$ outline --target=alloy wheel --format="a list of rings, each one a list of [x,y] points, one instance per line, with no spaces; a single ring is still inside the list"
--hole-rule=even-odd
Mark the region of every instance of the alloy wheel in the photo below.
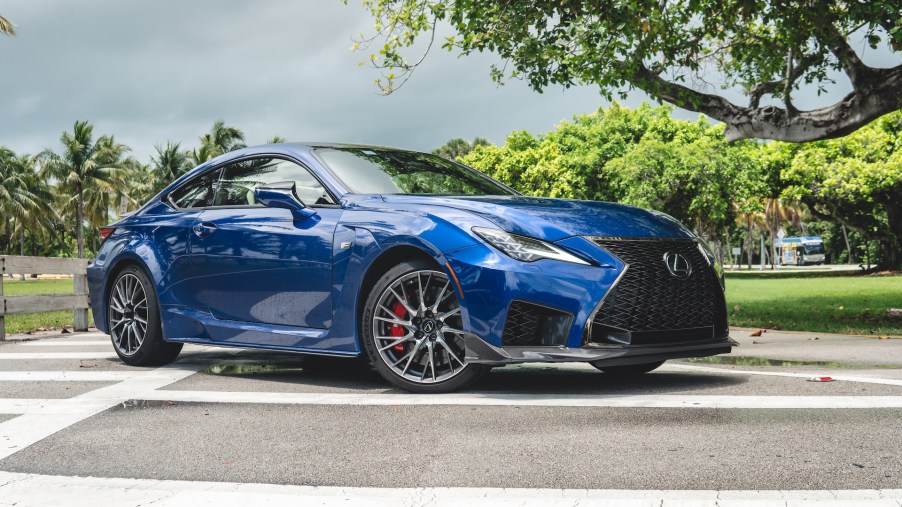
[[[110,332],[114,345],[122,355],[130,356],[136,353],[144,341],[147,332],[148,320],[148,307],[146,291],[138,277],[131,273],[126,273],[117,280],[112,290],[109,303],[109,324]]]
[[[430,384],[446,381],[466,370],[464,336],[460,306],[449,279],[444,273],[432,270],[420,270],[405,274],[391,282],[379,297],[372,319],[373,339],[380,358],[397,375],[406,380],[422,384]]]

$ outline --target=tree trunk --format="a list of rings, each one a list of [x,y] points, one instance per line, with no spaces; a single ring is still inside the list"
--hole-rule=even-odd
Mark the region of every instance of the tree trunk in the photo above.
[[[845,224],[841,224],[841,226],[846,247],[847,253],[847,264],[853,264],[852,254]]]
[[[897,269],[902,267],[902,203],[898,202],[898,199],[893,199],[894,196],[886,196],[890,197],[882,203],[887,215],[887,220],[890,232],[890,237],[886,240],[882,242],[883,246],[883,260],[887,265],[883,267],[890,269]]]
[[[746,239],[746,245],[747,255],[748,269],[751,270],[752,268],[752,253],[753,249],[752,240],[752,221],[750,217],[748,219],[748,223]]]
[[[76,226],[77,242],[77,254],[78,258],[84,258],[84,229],[83,225],[84,217],[84,206],[82,182],[79,181],[76,186],[77,196]]]
[[[19,254],[20,256],[24,256],[25,243],[25,232],[23,229],[20,234],[19,243]],[[20,273],[20,280],[23,281],[25,280],[25,275],[24,273]]]

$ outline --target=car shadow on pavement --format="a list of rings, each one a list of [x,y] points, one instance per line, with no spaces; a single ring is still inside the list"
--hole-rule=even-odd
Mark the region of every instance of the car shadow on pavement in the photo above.
[[[208,388],[214,383],[221,389],[223,381],[228,384],[227,388],[240,391],[261,389],[279,391],[401,393],[405,392],[389,386],[371,366],[360,360],[305,356],[261,351],[243,351],[237,354],[212,354],[205,357],[194,356],[190,362],[199,361],[206,366],[196,375],[182,382]],[[466,391],[472,393],[538,394],[549,395],[593,394],[602,395],[669,394],[726,389],[747,382],[747,377],[690,372],[659,371],[633,376],[621,376],[606,374],[589,367],[558,366],[549,364],[495,368]]]
[[[748,382],[746,377],[709,374],[695,372],[691,373],[660,371],[630,376],[620,376],[607,374],[591,369],[575,369],[550,365],[542,367],[518,368],[502,368],[494,370],[470,390],[488,392],[551,394],[593,394],[604,395],[671,394],[694,391],[726,388]]]

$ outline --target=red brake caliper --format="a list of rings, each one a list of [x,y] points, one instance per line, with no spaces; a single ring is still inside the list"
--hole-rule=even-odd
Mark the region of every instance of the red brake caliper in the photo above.
[[[393,313],[402,319],[406,319],[407,313],[404,307],[401,303],[396,301],[392,307]],[[397,324],[393,324],[390,329],[390,336],[395,337],[403,337],[407,332],[405,328]],[[393,347],[393,350],[399,354],[403,354],[405,350],[405,343],[399,343]]]

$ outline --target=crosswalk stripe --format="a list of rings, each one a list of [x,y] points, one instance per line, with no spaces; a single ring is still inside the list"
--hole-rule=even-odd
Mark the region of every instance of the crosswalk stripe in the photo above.
[[[29,412],[38,410],[49,402],[58,401],[60,400],[34,399],[20,399],[0,398],[0,414],[24,414]]]
[[[136,375],[113,385],[103,387],[71,398],[56,400],[41,400],[38,405],[33,401],[25,403],[23,415],[0,423],[0,434],[4,439],[0,451],[1,460],[61,430],[112,407],[141,395],[152,392],[196,373],[201,365],[179,365],[162,367]]]
[[[28,341],[21,343],[22,346],[31,347],[74,347],[83,346],[87,347],[98,346],[111,346],[111,340],[79,340],[57,339],[55,340],[44,340]]]
[[[739,370],[692,365],[680,364],[667,364],[668,368],[691,371],[703,371],[709,373],[718,373],[730,375],[747,375],[768,376],[801,378],[811,378],[820,375],[817,373],[808,373],[765,371]],[[843,375],[830,375],[834,380],[852,382],[902,386],[902,379],[893,379]]]
[[[396,405],[413,406],[448,405],[487,406],[532,406],[638,408],[726,408],[781,409],[902,408],[902,396],[729,396],[707,395],[576,395],[457,393],[426,395],[395,394],[347,393],[236,392],[167,390],[146,393],[141,399],[150,400],[186,402],[268,404],[382,406]]]
[[[140,374],[141,370],[133,371],[0,371],[0,382],[18,382],[22,381],[41,382],[109,382],[126,380]]]
[[[118,357],[114,352],[102,351],[96,352],[56,352],[38,353],[24,352],[18,353],[14,352],[8,353],[0,353],[0,360],[31,360],[54,359],[109,359]]]
[[[432,507],[457,506],[501,507],[526,505],[555,507],[581,505],[606,506],[682,506],[751,505],[767,507],[792,505],[898,507],[902,501],[902,490],[767,490],[759,491],[737,490],[611,490],[512,488],[446,488],[440,487],[406,488],[336,487],[191,481],[57,476],[0,472],[0,501],[12,504],[35,505],[72,505],[74,499],[81,505],[110,505],[137,506],[151,503],[161,506],[191,505],[196,506],[248,505],[289,506],[301,505],[338,506],[342,507],[416,505]]]

